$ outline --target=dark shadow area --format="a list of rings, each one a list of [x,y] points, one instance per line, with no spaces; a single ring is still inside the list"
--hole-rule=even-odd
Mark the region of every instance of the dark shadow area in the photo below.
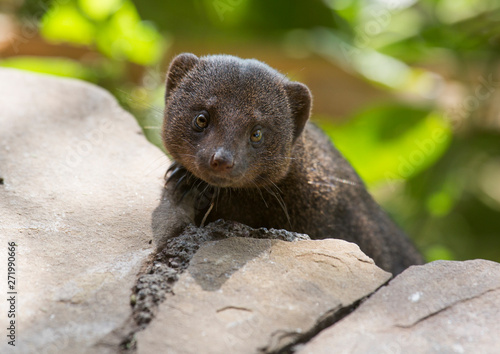
[[[254,245],[249,249],[241,246],[248,246],[248,243],[241,243],[242,238],[233,237],[214,243],[207,244],[200,250],[196,253],[191,262],[191,266],[189,269],[190,274],[201,288],[206,291],[218,291],[222,286],[231,276],[234,273],[244,266],[248,262],[258,257],[271,248],[274,241],[263,242],[260,240],[253,240]],[[226,250],[231,250],[230,257],[228,257],[224,254]]]

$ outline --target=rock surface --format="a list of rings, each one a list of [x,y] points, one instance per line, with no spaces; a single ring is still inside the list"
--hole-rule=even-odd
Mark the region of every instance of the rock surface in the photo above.
[[[309,236],[281,230],[255,229],[239,223],[219,220],[201,229],[190,224],[176,237],[165,240],[163,246],[156,255],[151,265],[138,279],[134,294],[136,300],[133,309],[134,322],[140,327],[123,328],[135,333],[139,329],[144,328],[153,318],[158,306],[165,298],[166,294],[173,294],[172,288],[179,277],[188,267],[192,259],[203,243],[225,239],[229,237],[235,237],[282,240],[287,241],[310,240]],[[206,269],[204,276],[212,279],[212,286],[216,286],[222,278],[214,277],[219,271],[214,272],[210,269]],[[233,260],[237,265],[253,255],[238,254],[239,258]],[[225,275],[229,276],[233,273],[228,271]],[[235,271],[240,267],[232,267]]]
[[[130,315],[130,296],[137,274],[153,250],[151,226],[151,214],[158,203],[164,171],[168,162],[161,151],[147,142],[134,118],[120,107],[111,95],[96,86],[77,81],[2,69],[0,75],[0,177],[4,180],[0,187],[0,236],[2,247],[0,254],[2,278],[6,276],[7,241],[14,241],[18,244],[16,257],[17,299],[17,339],[15,348],[8,346],[3,338],[0,343],[0,353],[9,353],[12,348],[18,353],[94,352],[93,346],[100,338],[121,325]],[[7,301],[0,301],[0,313],[7,314]],[[1,328],[6,328],[7,315],[1,315]],[[6,295],[6,280],[0,284],[2,296]]]
[[[498,353],[500,346],[500,263],[481,260],[463,262],[437,261],[423,266],[411,267],[378,291],[365,302],[352,314],[322,332],[297,352],[301,354],[331,354],[334,347],[336,353]]]
[[[138,353],[254,353],[259,351],[270,352],[278,351],[307,336],[326,321],[332,320],[340,313],[371,293],[392,276],[379,268],[353,244],[340,240],[325,240],[290,242],[270,239],[275,231],[264,231],[260,233],[263,239],[236,237],[204,242],[194,255],[186,271],[181,274],[171,293],[159,307],[157,316],[145,330],[137,334]],[[232,231],[233,236],[257,236],[253,234]],[[225,235],[220,232],[211,232],[214,240]],[[222,230],[231,229],[225,226]]]

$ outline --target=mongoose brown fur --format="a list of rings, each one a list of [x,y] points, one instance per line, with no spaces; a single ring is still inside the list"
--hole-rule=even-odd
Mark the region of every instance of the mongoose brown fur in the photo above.
[[[175,192],[180,198],[187,194],[194,195],[192,205],[195,221],[198,225],[219,219],[233,220],[256,228],[261,227],[283,229],[308,234],[312,239],[338,238],[354,242],[383,269],[398,274],[410,265],[421,264],[423,260],[411,242],[380,208],[367,191],[357,174],[321,130],[309,122],[312,97],[306,85],[292,81],[260,61],[225,55],[199,57],[185,53],[174,58],[167,74],[164,122],[162,131],[165,148],[175,161],[169,170],[167,184],[176,186]]]

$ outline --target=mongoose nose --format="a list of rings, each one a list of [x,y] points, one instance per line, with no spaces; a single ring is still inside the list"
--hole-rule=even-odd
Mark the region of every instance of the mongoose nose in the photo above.
[[[226,171],[232,169],[234,165],[234,159],[232,154],[226,150],[222,148],[219,148],[212,156],[210,160],[210,166],[213,170],[218,171]]]

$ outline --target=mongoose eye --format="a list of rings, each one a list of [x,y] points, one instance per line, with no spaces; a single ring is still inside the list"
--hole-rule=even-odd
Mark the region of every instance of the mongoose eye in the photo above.
[[[209,116],[207,112],[203,112],[205,113],[201,113],[196,116],[193,122],[193,128],[196,130],[201,132],[203,130],[208,126],[209,122]]]
[[[262,131],[259,129],[257,129],[253,131],[250,137],[251,142],[253,143],[257,143],[261,142],[263,135],[262,136]]]

